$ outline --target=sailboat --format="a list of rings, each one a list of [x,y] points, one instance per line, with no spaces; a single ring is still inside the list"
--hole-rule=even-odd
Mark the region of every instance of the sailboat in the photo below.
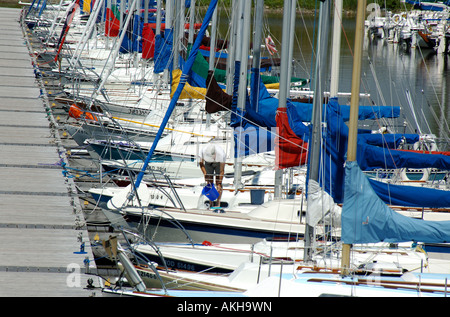
[[[236,288],[237,296],[314,296],[446,296],[447,282],[448,275],[410,272],[406,273],[398,271],[394,274],[383,272],[389,276],[377,275],[360,277],[355,274],[357,268],[351,265],[349,253],[352,244],[378,243],[382,241],[397,243],[403,241],[435,241],[446,242],[450,236],[448,222],[431,222],[413,219],[398,215],[387,207],[380,199],[372,188],[365,175],[359,169],[356,162],[356,134],[357,111],[358,102],[357,97],[352,97],[351,132],[348,157],[346,164],[346,186],[343,216],[343,233],[344,253],[337,258],[345,260],[336,272],[317,271],[317,267],[309,267],[305,269],[304,265],[295,264],[291,266],[286,263],[276,266],[266,266],[263,271],[261,264],[244,263],[229,276],[203,276],[191,274],[190,278],[181,272],[175,281],[193,281],[210,285],[220,285]],[[355,63],[353,77],[352,93],[358,96],[359,86],[359,69],[358,64],[362,47],[358,41],[355,44]],[[357,33],[362,37],[364,7],[364,1],[358,4]],[[264,280],[260,281],[261,274],[267,274],[267,269],[269,273]],[[326,253],[322,259],[327,259]],[[270,276],[270,269],[274,275]]]
[[[223,227],[225,224],[225,219],[228,219],[228,211],[230,216],[234,218],[237,214],[233,208],[224,208],[226,214],[217,215],[217,212],[202,209],[198,210],[189,210],[190,208],[183,209],[183,208],[175,210],[173,207],[180,207],[171,204],[170,200],[164,197],[157,192],[157,189],[151,189],[146,195],[143,190],[140,197],[148,197],[153,195],[155,197],[163,197],[158,202],[154,200],[149,204],[158,207],[165,203],[169,203],[170,209],[162,209],[158,208],[153,210],[149,208],[148,213],[140,207],[128,207],[122,208],[123,198],[128,196],[127,190],[121,190],[125,193],[121,195],[122,199],[115,202],[114,204],[110,204],[110,208],[117,210],[130,219],[137,223],[140,223],[142,219],[146,217],[152,221],[152,223],[165,223],[165,229],[173,227],[171,226],[170,221],[166,223],[165,221],[162,222],[158,221],[160,215],[169,214],[176,219],[183,222],[186,227],[193,225],[199,226],[200,224],[204,226],[215,221],[219,221]],[[255,207],[255,206],[239,206],[241,214],[243,210],[250,210],[245,207],[251,207],[251,212],[245,212],[245,218],[251,216],[256,218],[261,217],[267,221],[269,216],[269,210],[273,210],[271,220],[275,221],[276,220],[293,221],[297,223],[301,221],[304,210],[291,206],[295,206],[296,202],[287,200],[273,200],[264,205]],[[188,206],[191,207],[196,205],[199,206],[199,198],[201,191],[201,187],[197,187],[196,189],[179,189],[180,194],[186,192],[193,198]],[[372,145],[375,138],[384,143],[390,136],[381,134],[375,135],[370,134],[370,135],[359,135],[358,138],[360,138]],[[333,185],[334,187],[328,189],[329,191],[334,193],[336,198],[342,201],[342,197],[343,193],[341,189],[336,186],[340,185]],[[389,195],[390,203],[397,205],[404,205],[407,199],[403,199],[401,203],[396,203],[393,198],[393,195]],[[409,136],[401,135],[395,135],[394,141],[391,142],[396,145],[399,140]],[[437,201],[442,202],[442,206],[448,206],[446,199],[438,199]],[[150,200],[145,198],[142,205],[145,209]],[[442,197],[446,197],[447,192],[438,192]],[[341,116],[345,108],[341,107],[336,111],[340,111]],[[370,107],[366,113],[373,113],[373,107]],[[335,163],[335,169],[339,169],[339,163]],[[368,157],[364,155],[360,160],[363,161]],[[283,215],[280,219],[280,210],[283,210]],[[200,235],[199,239],[205,239],[204,235]],[[377,158],[381,156],[373,155],[370,157]],[[228,206],[233,207],[231,203],[227,202]],[[365,150],[373,147],[365,146]],[[394,162],[397,166],[401,166],[398,162]],[[418,155],[413,159],[417,162]],[[176,235],[171,235],[168,236],[175,238]],[[390,113],[393,109],[387,109]],[[445,158],[443,162],[449,162]],[[229,199],[233,199],[233,195],[231,195]],[[327,181],[325,187],[329,186]],[[392,185],[389,190],[392,192]],[[370,137],[371,141],[366,141]],[[262,211],[265,216],[261,216]],[[300,124],[295,127],[298,129]],[[336,155],[334,152],[330,155]],[[206,201],[204,198],[202,204]],[[339,174],[339,170],[335,173]],[[302,204],[300,199],[300,201],[300,207]],[[181,239],[178,236],[176,239]],[[439,160],[441,158],[435,157]],[[247,197],[247,204],[249,201]],[[221,219],[219,220],[212,220],[214,219]],[[107,196],[106,192],[103,193]],[[200,232],[204,231],[203,228]],[[336,184],[340,184],[337,181]],[[160,232],[163,230],[157,230]],[[98,196],[99,191],[97,191]]]
[[[144,210],[137,206],[128,206],[122,207],[129,193],[125,191],[120,200],[111,200],[110,208],[114,208],[129,219],[140,218],[143,214],[146,219],[161,219],[157,222],[163,225],[168,220],[166,227],[171,228],[171,217],[180,221],[182,216],[187,222],[183,221],[183,225],[186,227],[188,222],[200,228],[201,227],[212,233],[209,229],[214,222],[218,224],[215,230],[220,235],[231,237],[230,233],[230,229],[234,229],[236,233],[235,239],[239,239],[243,235],[253,239],[260,239],[279,231],[275,235],[287,236],[291,235],[293,231],[300,235],[303,230],[299,220],[302,216],[301,211],[297,208],[292,200],[276,201],[274,200],[268,203],[272,206],[268,209],[269,205],[259,206],[251,206],[253,210],[247,213],[241,211],[229,209],[225,212],[201,209],[192,210],[184,209],[152,209],[148,208],[146,203],[141,204]],[[241,190],[236,190],[230,194],[230,200],[235,200],[243,202],[251,203],[249,191]],[[141,192],[140,197],[150,197],[144,193],[146,192],[145,185],[140,183],[140,179],[138,174],[137,186]],[[156,149],[157,141],[155,140],[147,158],[146,162],[147,164],[151,156]],[[273,211],[273,206],[281,211],[277,213],[269,212],[268,210]],[[206,233],[202,229],[198,234],[202,236]],[[247,197],[244,201],[239,199],[244,195]],[[238,209],[243,209],[246,207],[241,204]],[[183,67],[183,73],[190,70]],[[164,219],[165,215],[169,215],[169,219]],[[223,202],[227,197],[225,194],[222,200]],[[241,85],[245,87],[246,83],[244,81]],[[171,237],[176,238],[176,235],[170,234]],[[153,214],[157,217],[147,217]],[[177,101],[172,98],[172,103]],[[182,190],[177,190],[179,195]],[[147,167],[144,164],[143,171]],[[188,58],[186,64],[190,63]],[[212,240],[216,241],[218,236]],[[171,114],[168,112],[167,118]],[[246,70],[248,67],[242,67]],[[181,83],[177,89],[180,89]],[[231,201],[228,204],[232,206]],[[159,233],[164,230],[158,230]],[[275,217],[277,221],[273,220]]]

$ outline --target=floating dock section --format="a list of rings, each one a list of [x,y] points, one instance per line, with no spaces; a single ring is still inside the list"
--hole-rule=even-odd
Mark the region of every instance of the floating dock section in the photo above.
[[[20,25],[21,9],[0,8],[0,241],[0,296],[38,296],[42,297],[57,296],[95,296],[95,291],[87,285],[92,282],[94,287],[99,284],[95,274],[95,262],[91,252],[88,234],[73,181],[65,176],[64,168],[67,158],[55,129],[55,123],[49,106],[45,89],[35,72],[33,50]]]

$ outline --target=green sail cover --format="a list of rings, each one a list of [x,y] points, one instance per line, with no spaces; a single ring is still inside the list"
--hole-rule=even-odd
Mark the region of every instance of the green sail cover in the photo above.
[[[206,79],[208,75],[209,64],[201,53],[202,52],[198,52],[196,56],[192,70],[197,74],[203,78]],[[226,70],[218,69],[216,68],[214,71],[214,77],[217,82],[226,84]],[[265,84],[270,84],[279,83],[279,77],[275,76],[261,75],[262,82]],[[301,87],[309,82],[305,79],[295,77],[291,77],[291,82],[299,83]]]

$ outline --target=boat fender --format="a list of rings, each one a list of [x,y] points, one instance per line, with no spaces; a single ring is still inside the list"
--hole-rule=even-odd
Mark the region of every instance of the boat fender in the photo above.
[[[212,244],[212,243],[206,240],[202,242],[202,245],[205,246],[211,246]]]

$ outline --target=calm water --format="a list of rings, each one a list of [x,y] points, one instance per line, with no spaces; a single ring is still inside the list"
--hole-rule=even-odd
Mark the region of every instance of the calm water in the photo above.
[[[371,41],[366,37],[364,44],[364,54],[362,65],[361,93],[369,93],[373,104],[401,106],[403,118],[396,125],[403,125],[404,120],[410,123],[404,128],[406,132],[413,132],[419,129],[424,133],[433,133],[444,140],[448,140],[450,115],[449,97],[450,91],[448,56],[434,54],[431,49],[415,49],[408,53],[404,53],[397,44],[388,43],[384,40],[378,39]],[[318,21],[314,17],[297,15],[296,22],[296,34],[294,50],[295,67],[293,75],[304,78],[311,78],[314,68],[312,63],[313,49],[316,45],[314,40]],[[355,18],[344,18],[342,23],[344,30],[342,36],[340,66],[339,92],[350,92],[353,60],[351,53],[354,45]],[[282,36],[282,16],[275,14],[265,18],[265,24],[263,28],[264,37],[270,34],[274,40],[280,53],[281,49],[280,43]],[[221,17],[220,34],[226,34],[229,24],[226,18]],[[416,119],[414,120],[413,112],[407,101],[406,94],[408,90],[411,94],[411,98]],[[440,145],[442,150],[450,150],[448,141]],[[369,104],[368,100],[361,99],[361,104]]]

